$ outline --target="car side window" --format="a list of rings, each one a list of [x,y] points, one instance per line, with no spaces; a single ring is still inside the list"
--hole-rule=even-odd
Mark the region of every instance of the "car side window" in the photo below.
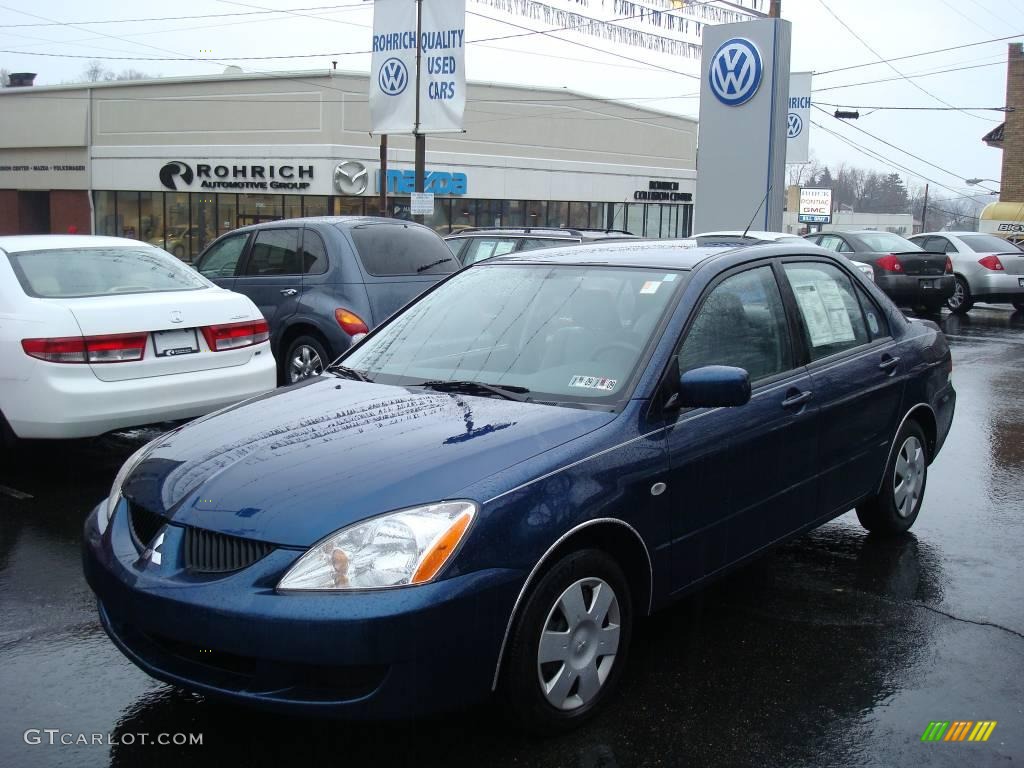
[[[307,227],[303,234],[302,260],[303,274],[322,274],[327,271],[328,261],[326,246],[319,234]]]
[[[805,328],[812,361],[868,343],[870,338],[861,308],[850,279],[837,267],[824,263],[806,262],[785,264],[784,269],[794,293]]]
[[[772,268],[765,265],[728,277],[715,287],[703,300],[692,324],[678,351],[680,373],[708,365],[727,365],[746,369],[752,382],[793,368],[792,351],[783,301]]]
[[[226,277],[234,277],[240,257],[244,251],[248,236],[248,232],[229,236],[211,246],[197,266],[198,271],[207,278]]]
[[[463,264],[468,265],[493,257],[511,253],[516,247],[518,241],[514,238],[474,238],[464,252],[462,260]]]
[[[257,231],[255,240],[245,270],[245,276],[256,276],[298,275],[302,273],[302,263],[299,253],[299,228],[271,228]]]
[[[524,251],[545,248],[567,245],[579,241],[574,241],[565,239],[563,240],[552,238],[523,238],[520,250]]]
[[[872,341],[889,336],[890,332],[889,325],[885,316],[875,301],[869,297],[865,291],[858,287],[856,293],[860,303],[865,321]]]

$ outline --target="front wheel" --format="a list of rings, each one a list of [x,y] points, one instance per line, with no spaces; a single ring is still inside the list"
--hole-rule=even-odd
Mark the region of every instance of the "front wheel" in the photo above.
[[[625,576],[616,562],[601,550],[588,549],[570,554],[555,564],[541,579],[530,594],[513,634],[503,675],[502,690],[514,717],[529,730],[544,732],[559,731],[574,727],[590,717],[608,697],[621,674],[629,647],[633,616],[631,597]]]
[[[961,275],[956,275],[954,293],[946,301],[947,306],[954,314],[965,314],[974,306],[974,301],[967,281]]]
[[[928,451],[926,439],[923,431],[916,421],[909,420],[903,425],[895,441],[896,448],[887,465],[881,491],[876,495],[858,505],[856,511],[861,524],[870,532],[882,535],[897,535],[909,530],[917,518],[923,500],[927,477]]]

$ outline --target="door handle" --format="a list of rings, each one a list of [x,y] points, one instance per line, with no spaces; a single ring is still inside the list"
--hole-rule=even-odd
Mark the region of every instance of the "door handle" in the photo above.
[[[297,289],[292,288],[288,288],[280,291],[283,296],[294,296],[298,293]]]
[[[790,396],[783,400],[781,404],[783,408],[795,408],[801,406],[809,401],[813,398],[813,392],[809,391],[799,392]]]
[[[892,372],[900,361],[900,357],[893,357],[885,356],[878,366],[881,371]]]

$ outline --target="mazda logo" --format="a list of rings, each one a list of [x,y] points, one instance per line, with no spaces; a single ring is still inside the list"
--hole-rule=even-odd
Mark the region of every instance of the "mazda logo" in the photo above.
[[[727,106],[739,106],[750,100],[758,90],[762,77],[762,60],[758,50],[751,41],[741,38],[734,38],[725,42],[718,48],[711,61],[709,69],[708,80],[711,91],[719,101]]]
[[[382,65],[378,77],[378,82],[380,89],[385,95],[396,96],[402,93],[407,87],[409,80],[409,74],[405,63],[396,58],[389,58]]]
[[[177,191],[175,177],[179,176],[185,185],[189,185],[193,182],[194,174],[192,168],[186,163],[178,161],[172,161],[165,164],[159,171],[159,178],[164,187],[173,191]]]
[[[368,187],[368,171],[362,163],[355,161],[345,161],[337,165],[334,171],[333,178],[334,186],[338,192],[347,195],[362,195]]]

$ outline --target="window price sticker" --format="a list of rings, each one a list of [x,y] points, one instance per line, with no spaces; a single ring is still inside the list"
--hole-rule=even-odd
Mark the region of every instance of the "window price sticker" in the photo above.
[[[608,378],[576,375],[571,377],[569,384],[570,387],[593,389],[608,391],[613,391],[617,384],[617,380]]]

